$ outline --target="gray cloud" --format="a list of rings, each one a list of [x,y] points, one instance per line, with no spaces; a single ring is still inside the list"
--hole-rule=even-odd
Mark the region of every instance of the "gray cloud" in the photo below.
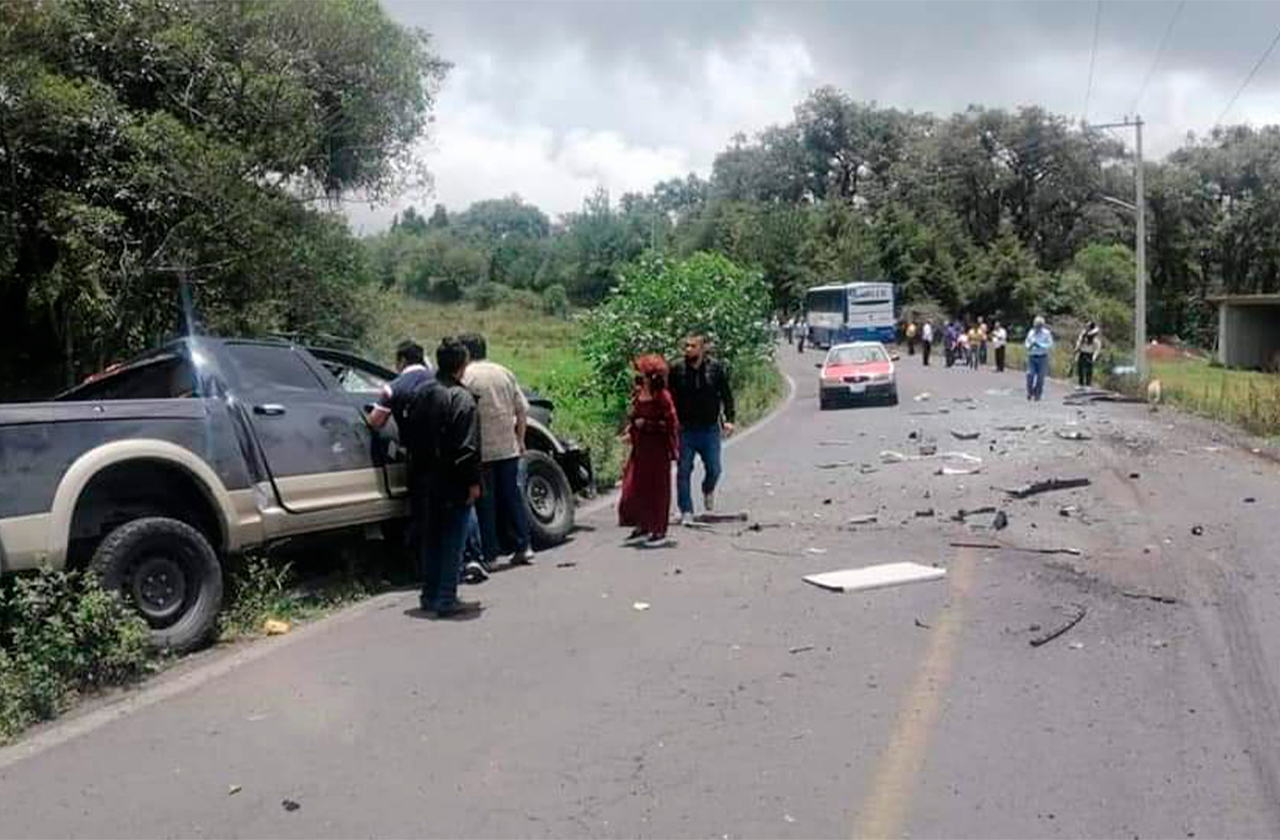
[[[946,114],[976,104],[1003,108],[1035,103],[1078,120],[1083,114],[1096,4],[1080,2],[652,3],[424,2],[383,0],[393,18],[430,31],[441,54],[456,64],[439,100],[435,136],[421,151],[437,178],[436,199],[455,209],[486,195],[518,193],[557,213],[575,208],[586,191],[601,183],[617,193],[693,169],[704,173],[733,132],[753,132],[789,118],[793,107],[814,86],[833,83],[857,98],[906,109]],[[1141,106],[1152,154],[1166,153],[1191,131],[1206,133],[1280,25],[1280,4],[1235,2],[1187,2]],[[1109,122],[1128,113],[1177,2],[1104,2],[1089,119]],[[1277,50],[1233,109],[1227,121],[1271,122],[1280,109],[1280,54]],[[400,204],[351,213],[357,224],[368,229],[383,225]],[[424,204],[421,195],[399,202]]]

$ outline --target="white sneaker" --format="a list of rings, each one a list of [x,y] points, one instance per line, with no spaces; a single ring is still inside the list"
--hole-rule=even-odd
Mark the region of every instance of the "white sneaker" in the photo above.
[[[693,523],[693,518],[691,513],[681,512],[679,519],[679,525],[683,527],[691,527]]]
[[[535,561],[535,555],[533,549],[528,547],[512,556],[511,565],[533,565]]]
[[[711,512],[715,510],[715,496],[714,491],[704,494],[704,507],[706,511]]]

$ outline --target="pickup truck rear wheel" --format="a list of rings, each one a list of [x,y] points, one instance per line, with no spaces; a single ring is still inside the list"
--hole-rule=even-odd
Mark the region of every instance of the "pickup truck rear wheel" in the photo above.
[[[556,461],[546,453],[530,450],[523,455],[526,472],[525,497],[530,520],[531,538],[534,545],[539,550],[559,545],[567,539],[574,526],[575,499],[567,477]]]
[[[131,521],[112,531],[96,550],[90,566],[106,589],[117,592],[150,626],[154,645],[178,653],[184,653],[203,645],[212,634],[223,599],[222,569],[215,553],[204,535],[184,522],[164,517],[148,517]]]

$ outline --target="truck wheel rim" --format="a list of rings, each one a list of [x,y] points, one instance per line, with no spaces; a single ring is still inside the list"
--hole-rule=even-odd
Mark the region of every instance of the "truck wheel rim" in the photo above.
[[[185,573],[178,562],[166,556],[150,556],[139,562],[133,571],[130,583],[130,594],[135,605],[149,621],[162,621],[174,617],[181,609],[186,599],[187,589]]]
[[[554,489],[548,480],[540,476],[530,476],[528,480],[528,496],[533,513],[540,521],[549,522],[554,518],[557,506]]]

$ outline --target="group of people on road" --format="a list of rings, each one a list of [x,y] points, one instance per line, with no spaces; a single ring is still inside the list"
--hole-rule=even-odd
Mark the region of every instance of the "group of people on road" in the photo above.
[[[628,538],[658,545],[666,540],[671,506],[671,464],[676,463],[677,504],[680,525],[692,525],[694,510],[692,481],[697,459],[703,464],[702,497],[704,511],[715,510],[715,494],[722,471],[721,438],[734,433],[735,403],[727,370],[709,355],[706,336],[694,334],[683,340],[683,357],[671,365],[658,354],[644,355],[634,361],[633,391],[623,434],[631,449],[625,465],[618,508],[619,525],[633,529]]]
[[[528,516],[519,482],[529,404],[513,373],[488,359],[485,337],[475,333],[442,339],[435,353],[435,369],[427,362],[422,346],[405,340],[396,350],[397,377],[387,385],[366,418],[371,427],[381,428],[394,417],[401,444],[407,449],[410,496],[409,546],[423,580],[420,602],[423,611],[445,619],[477,612],[480,603],[458,599],[457,590],[466,565],[467,580],[484,580],[499,557],[509,554],[513,565],[530,565],[534,560]]]
[[[951,368],[958,363],[974,371],[988,364],[988,350],[994,358],[996,373],[1006,369],[1008,329],[998,320],[989,328],[985,319],[980,317],[975,324],[956,320],[946,322],[941,329],[946,367]],[[1029,401],[1041,401],[1049,369],[1049,358],[1054,345],[1054,337],[1043,316],[1036,316],[1024,340],[1027,357],[1026,394]],[[1095,321],[1090,321],[1077,335],[1072,361],[1080,389],[1092,387],[1095,365],[1102,348],[1101,330]],[[926,319],[918,328],[913,320],[902,325],[902,336],[908,348],[908,355],[915,355],[917,341],[921,348],[922,364],[928,367],[937,331],[931,320]]]
[[[951,368],[958,363],[974,371],[987,364],[993,356],[997,372],[1004,372],[1006,363],[1007,329],[998,321],[989,327],[984,318],[979,318],[976,323],[966,323],[959,321],[949,321],[940,328],[946,367]],[[926,320],[918,327],[914,321],[907,322],[902,329],[902,336],[908,348],[908,355],[915,355],[917,342],[920,346],[923,366],[929,366],[933,348],[938,332],[931,320]]]

